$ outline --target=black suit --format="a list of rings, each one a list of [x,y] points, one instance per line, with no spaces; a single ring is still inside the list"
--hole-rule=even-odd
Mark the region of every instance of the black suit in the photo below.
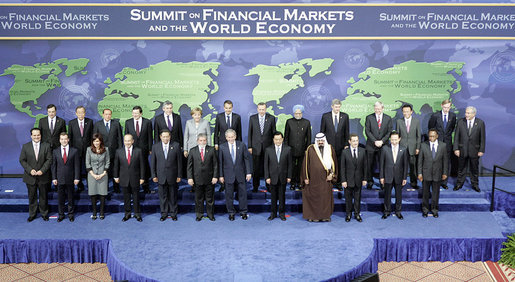
[[[347,182],[347,188],[344,189],[347,216],[351,215],[353,209],[355,215],[360,215],[360,205],[362,182],[367,179],[368,170],[366,153],[365,149],[359,147],[355,149],[350,147],[342,151],[340,166],[341,183]],[[353,150],[357,150],[357,160],[353,155]]]
[[[433,159],[432,150],[429,142],[422,144],[418,160],[418,171],[423,177],[423,194],[422,211],[427,214],[429,211],[429,194],[431,189],[431,210],[433,213],[437,213],[439,208],[438,204],[439,200],[440,185],[442,180],[442,176],[447,174],[448,168],[448,158],[446,144],[443,142],[438,142],[438,145],[435,150],[435,156]]]
[[[40,119],[39,122],[39,128],[41,131],[41,142],[50,144],[52,150],[60,146],[59,137],[61,132],[66,132],[66,124],[65,120],[61,118],[56,116],[55,119],[54,130],[51,132],[48,119],[48,116]]]
[[[456,113],[449,111],[447,118],[447,124],[445,124],[442,115],[442,111],[437,111],[431,115],[431,117],[428,123],[428,129],[435,128],[438,134],[438,141],[446,144],[447,151],[449,164],[447,167],[448,170],[444,172],[447,176],[451,175],[451,163],[454,167],[452,168],[453,172],[453,176],[457,172],[456,159],[453,153],[453,141],[452,136],[455,129],[457,119],[456,118]],[[442,181],[442,185],[447,185],[447,179]]]
[[[460,152],[458,170],[457,186],[463,185],[465,181],[465,176],[467,165],[469,165],[471,183],[473,187],[478,188],[479,159],[478,152],[485,152],[486,135],[485,130],[485,123],[480,119],[476,117],[470,130],[468,129],[467,125],[468,121],[464,118],[458,121],[454,141],[454,151],[459,150]]]
[[[311,143],[311,125],[309,120],[302,118],[298,120],[294,118],[291,118],[286,121],[284,139],[284,143],[290,147],[292,152],[292,185],[296,185],[303,184],[300,181],[300,173],[305,152],[307,148]]]
[[[91,146],[92,137],[93,133],[93,128],[94,124],[92,120],[88,118],[84,118],[83,123],[83,133],[81,134],[80,126],[78,119],[73,119],[69,121],[68,126],[68,131],[70,143],[69,143],[71,147],[75,148],[79,151],[81,163],[81,174],[85,169],[85,160],[86,152],[87,148]],[[82,176],[80,180],[79,186],[83,190]]]
[[[104,142],[105,147],[109,148],[110,159],[110,163],[114,165],[114,158],[117,150],[123,147],[123,142],[122,129],[119,121],[115,120],[110,120],[109,131],[106,127],[105,120],[102,119],[94,124],[93,133],[98,133],[102,135]],[[108,171],[110,179],[113,177],[113,171],[114,167],[111,165]],[[113,181],[113,186],[117,186],[114,183]]]
[[[172,127],[171,131],[171,140],[179,143],[182,151],[184,139],[183,134],[182,123],[180,115],[172,113],[172,118],[170,119]],[[159,136],[161,132],[161,130],[165,129],[169,129],[167,121],[165,118],[164,114],[161,114],[154,117],[154,139],[155,143],[159,142],[160,140]]]
[[[384,213],[389,215],[391,211],[391,193],[392,185],[395,189],[395,195],[396,199],[395,206],[395,210],[396,214],[400,214],[402,206],[402,182],[407,179],[408,168],[409,166],[408,152],[406,147],[398,145],[397,160],[394,163],[392,148],[389,144],[388,146],[383,146],[380,158],[380,179],[384,179]]]
[[[214,218],[214,184],[212,184],[212,178],[218,178],[218,163],[216,151],[214,147],[208,146],[206,144],[203,154],[203,159],[202,161],[200,147],[196,146],[191,149],[188,155],[187,170],[187,179],[193,179],[195,189],[195,210],[197,218],[203,216],[204,204],[204,200],[206,203],[206,210],[209,218]]]
[[[141,149],[132,146],[131,160],[129,165],[126,154],[127,148],[121,148],[116,151],[114,162],[113,177],[115,178],[119,178],[119,183],[123,190],[125,215],[127,218],[131,213],[131,195],[132,197],[136,218],[137,217],[141,216],[138,193],[140,186],[140,181],[143,177],[145,172],[144,167],[144,163],[141,151]]]
[[[392,131],[393,127],[393,123],[391,117],[383,113],[383,117],[381,121],[381,127],[379,128],[378,122],[375,113],[366,116],[365,127],[365,134],[367,138],[366,147],[368,171],[369,170],[367,182],[371,186],[373,182],[374,167],[376,162],[376,158],[380,159],[381,149],[380,147],[375,146],[374,142],[381,140],[383,141],[383,147],[388,144],[389,136]]]
[[[48,215],[47,187],[51,180],[51,173],[52,153],[49,144],[40,142],[39,145],[39,153],[36,161],[36,158],[32,141],[23,145],[20,154],[19,161],[24,170],[23,178],[23,182],[25,182],[28,190],[29,208],[29,217],[35,217],[38,209],[38,191],[39,193],[39,211],[43,217],[49,216]],[[34,176],[30,173],[33,169],[38,172],[40,170],[44,173],[40,176]]]
[[[68,206],[68,216],[73,216],[74,212],[74,203],[73,199],[74,185],[74,180],[80,180],[80,154],[78,150],[72,147],[68,146],[67,153],[66,151],[67,157],[66,162],[64,162],[61,146],[53,150],[53,159],[51,168],[53,180],[57,180],[58,196],[58,210],[59,216],[64,216],[64,211],[65,197],[67,194]]]
[[[172,142],[168,143],[168,153],[165,160],[164,150],[162,142],[158,142],[152,146],[152,150],[150,167],[151,173],[151,178],[158,178],[158,191],[159,195],[161,216],[167,216],[170,212],[172,216],[176,216],[178,211],[178,205],[177,201],[178,195],[178,190],[177,179],[182,177],[182,151],[178,142]]]
[[[349,135],[349,117],[347,113],[339,112],[339,116],[337,130],[335,128],[335,115],[332,111],[330,112],[324,113],[321,119],[320,131],[326,135],[327,142],[332,145],[335,150],[339,162],[340,162],[342,150],[348,145]]]
[[[131,134],[134,139],[134,146],[141,149],[144,161],[145,167],[145,171],[144,178],[145,182],[144,186],[145,190],[148,190],[148,179],[150,176],[150,169],[148,161],[149,153],[151,151],[153,143],[152,126],[152,122],[148,119],[142,117],[139,121],[139,136],[137,133],[134,122],[133,118],[126,120],[125,125],[125,134]]]
[[[292,175],[292,157],[291,148],[283,143],[281,147],[279,161],[277,159],[276,145],[269,146],[265,151],[264,162],[264,174],[265,180],[270,179],[271,206],[271,214],[273,217],[277,216],[278,211],[280,216],[284,216],[285,212],[285,192],[287,181],[287,179],[291,179]],[[279,199],[279,210],[277,210],[277,202]]]
[[[232,129],[236,131],[236,140],[242,141],[242,135],[241,116],[233,112],[232,114],[232,118],[230,121],[230,127],[227,123],[227,120],[225,112],[222,113],[219,113],[216,117],[214,133],[214,144],[217,145],[227,142],[225,138],[225,131],[228,129]]]
[[[252,149],[253,169],[252,181],[253,183],[253,191],[257,191],[260,183],[260,179],[263,175],[264,161],[264,152],[266,148],[273,144],[273,135],[276,130],[276,121],[275,117],[267,113],[266,112],[265,117],[263,133],[261,132],[258,114],[251,115],[249,120],[248,139],[248,148]]]

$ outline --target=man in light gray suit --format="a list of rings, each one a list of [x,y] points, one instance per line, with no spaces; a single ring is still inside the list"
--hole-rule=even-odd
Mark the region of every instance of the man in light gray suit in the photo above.
[[[413,112],[412,104],[404,104],[402,107],[403,118],[396,121],[396,130],[400,133],[401,137],[400,145],[406,147],[408,151],[409,165],[409,172],[411,187],[417,190],[417,157],[419,154],[421,143],[421,136],[420,121],[416,118],[412,116]]]
[[[433,128],[428,131],[429,142],[422,144],[420,153],[418,159],[418,171],[419,173],[418,178],[423,184],[423,193],[422,212],[423,217],[427,217],[429,212],[429,191],[431,188],[431,211],[434,217],[438,218],[438,207],[440,187],[441,181],[447,179],[448,163],[447,145],[443,142],[438,142],[438,136],[437,129]]]

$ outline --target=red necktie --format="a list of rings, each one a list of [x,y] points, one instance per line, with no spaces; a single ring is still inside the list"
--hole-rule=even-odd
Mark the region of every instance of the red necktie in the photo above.
[[[200,153],[202,162],[204,161],[204,148],[203,150],[202,148]]]
[[[140,122],[136,121],[136,133],[139,138],[140,133],[139,124],[139,123]]]
[[[382,119],[378,118],[378,128],[381,129],[381,120]]]
[[[128,157],[127,155],[128,164],[130,165],[131,160],[131,156],[130,149],[128,149]]]
[[[67,160],[66,147],[63,147],[63,161],[66,165]]]

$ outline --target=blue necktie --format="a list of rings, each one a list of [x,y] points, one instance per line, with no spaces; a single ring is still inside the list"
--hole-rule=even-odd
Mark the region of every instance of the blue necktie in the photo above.
[[[230,116],[228,114],[227,119],[227,125],[229,129],[231,126],[230,120]]]
[[[229,146],[231,146],[231,148],[230,152],[232,159],[234,165],[236,159],[235,156],[235,150],[234,146],[236,145],[233,144]]]
[[[280,162],[280,158],[281,150],[279,146],[277,149],[277,160],[278,164]]]
[[[447,115],[444,115],[443,123],[444,127],[445,130],[447,127],[448,120],[447,119]]]
[[[432,154],[432,158],[435,159],[436,155],[435,145],[433,142],[432,147],[432,151],[431,149]]]
[[[110,123],[106,123],[106,128],[108,133],[110,131],[109,124]]]

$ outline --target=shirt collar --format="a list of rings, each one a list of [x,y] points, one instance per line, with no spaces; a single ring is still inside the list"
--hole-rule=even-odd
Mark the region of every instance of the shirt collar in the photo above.
[[[41,143],[42,142],[37,142],[37,143],[33,141],[32,140],[33,146],[33,147],[37,145],[40,145]]]
[[[438,146],[438,141],[436,138],[435,142],[430,142],[432,141],[429,142],[432,147],[433,143],[435,146]]]

